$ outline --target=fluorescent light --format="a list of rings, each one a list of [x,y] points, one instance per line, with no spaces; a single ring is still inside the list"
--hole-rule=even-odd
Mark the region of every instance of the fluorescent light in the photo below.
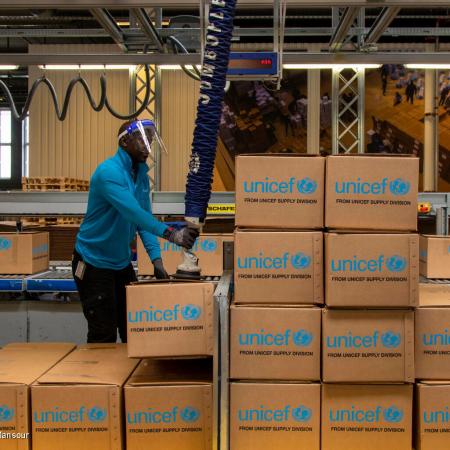
[[[132,65],[113,65],[89,64],[85,65],[81,64],[81,65],[74,64],[58,65],[53,65],[39,65],[38,68],[46,70],[106,70],[128,70],[133,69],[136,67]]]
[[[405,67],[409,69],[450,69],[450,64],[416,64],[412,63],[414,64],[406,64]]]
[[[17,65],[0,65],[0,70],[17,70],[19,66]]]
[[[130,25],[130,21],[123,20],[125,21],[118,21],[115,23],[119,26],[123,26],[125,27],[127,26],[129,27]]]
[[[283,64],[283,68],[288,69],[346,69],[375,69],[381,67],[381,64],[323,64]]]

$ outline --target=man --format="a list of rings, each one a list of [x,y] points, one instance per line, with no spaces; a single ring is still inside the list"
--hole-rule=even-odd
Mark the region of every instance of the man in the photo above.
[[[115,155],[98,166],[91,179],[87,210],[86,214],[77,236],[72,265],[72,270],[88,325],[88,335],[87,339],[88,343],[117,342],[117,327],[122,342],[126,342],[126,286],[137,279],[131,263],[131,252],[130,245],[138,232],[154,266],[156,279],[167,279],[168,275],[164,268],[157,236],[164,238],[178,245],[190,249],[198,236],[198,230],[184,227],[178,230],[171,228],[154,218],[151,212],[147,159],[149,155],[151,143],[156,132],[153,122],[146,120],[125,122],[120,128],[118,133],[119,147]]]

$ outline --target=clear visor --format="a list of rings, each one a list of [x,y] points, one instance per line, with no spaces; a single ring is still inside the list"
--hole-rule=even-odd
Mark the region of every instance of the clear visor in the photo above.
[[[160,147],[167,154],[167,149],[155,126],[154,122],[150,120],[137,120],[131,124],[128,128],[121,133],[118,137],[119,141],[122,137],[129,136],[133,139],[139,140],[141,144],[140,148],[144,148],[150,153],[152,153],[152,145],[155,140]]]

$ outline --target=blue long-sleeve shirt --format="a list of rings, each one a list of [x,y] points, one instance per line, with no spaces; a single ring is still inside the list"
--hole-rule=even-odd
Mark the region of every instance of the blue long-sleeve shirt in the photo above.
[[[145,163],[139,163],[135,182],[133,178],[132,159],[120,146],[115,156],[106,160],[98,166],[91,178],[88,200],[87,212],[78,232],[75,248],[85,261],[95,267],[118,270],[125,268],[131,262],[131,252],[130,245],[138,231],[149,256],[152,261],[161,257],[160,247],[156,236],[162,237],[167,226],[158,220],[151,214],[150,193],[149,179],[147,173],[149,169]]]

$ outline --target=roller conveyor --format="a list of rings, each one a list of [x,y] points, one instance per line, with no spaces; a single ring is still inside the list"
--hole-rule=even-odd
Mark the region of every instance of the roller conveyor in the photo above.
[[[0,275],[0,292],[24,292],[24,275]]]
[[[72,275],[71,271],[66,269],[63,270],[51,269],[48,271],[30,276],[25,279],[25,283],[24,290],[28,292],[40,293],[45,292],[75,292],[77,291],[75,282]]]

